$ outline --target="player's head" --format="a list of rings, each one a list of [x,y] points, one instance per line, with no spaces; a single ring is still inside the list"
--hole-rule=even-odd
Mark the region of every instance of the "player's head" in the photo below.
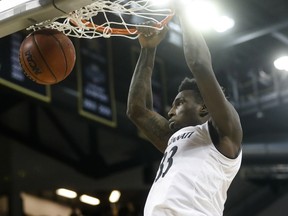
[[[178,89],[178,93],[173,102],[171,110],[168,112],[169,120],[169,126],[172,130],[176,131],[184,127],[189,126],[193,126],[201,124],[208,120],[209,114],[202,97],[198,87],[195,79],[185,78],[180,84]]]
[[[199,89],[195,79],[191,78],[187,78],[187,76],[180,84],[178,88],[178,93],[179,93],[186,90],[192,90],[193,92],[194,97],[196,101],[196,102],[201,103],[203,103],[203,99],[202,97]]]

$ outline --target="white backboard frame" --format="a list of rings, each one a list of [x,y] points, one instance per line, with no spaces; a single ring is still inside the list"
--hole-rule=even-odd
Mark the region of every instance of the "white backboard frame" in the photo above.
[[[70,12],[97,1],[98,0],[0,0],[0,38],[21,30],[26,28],[30,26],[55,17],[61,16]]]

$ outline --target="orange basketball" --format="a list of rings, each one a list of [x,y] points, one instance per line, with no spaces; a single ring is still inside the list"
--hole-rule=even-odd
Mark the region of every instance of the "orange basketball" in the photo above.
[[[70,39],[64,34],[56,30],[52,29],[43,29],[34,32],[30,34],[25,38],[20,47],[20,52],[19,56],[20,62],[26,76],[37,83],[42,84],[48,85],[57,83],[65,79],[71,72],[75,64],[76,57],[75,50],[74,46]]]

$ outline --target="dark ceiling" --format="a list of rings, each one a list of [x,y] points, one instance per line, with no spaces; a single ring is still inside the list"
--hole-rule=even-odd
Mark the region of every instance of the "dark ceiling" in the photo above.
[[[62,168],[51,165],[39,156],[39,161],[31,158],[29,163],[12,153],[9,162],[15,160],[17,165],[10,171],[11,176],[17,176],[20,169],[26,173],[24,178],[18,180],[26,183],[9,182],[13,185],[23,185],[22,190],[71,205],[78,205],[88,215],[100,215],[100,207],[89,207],[57,198],[50,190],[67,185],[76,190],[105,198],[110,189],[117,188],[124,190],[122,198],[122,205],[132,201],[137,208],[141,209],[158,163],[162,155],[148,143],[128,120],[125,114],[128,89],[135,62],[135,54],[139,48],[138,41],[121,38],[110,39],[93,39],[99,43],[107,43],[107,49],[111,46],[111,53],[108,64],[114,78],[111,82],[115,97],[117,126],[113,127],[79,114],[79,89],[77,85],[81,66],[79,62],[69,77],[61,83],[51,86],[51,102],[44,102],[20,90],[1,85],[0,134],[6,143],[15,142],[28,148],[26,157],[34,155],[30,151],[39,153],[69,167],[84,177],[80,177],[75,174],[66,177]],[[231,101],[239,111],[244,130],[243,153],[243,165],[231,187],[226,205],[224,216],[274,215],[273,216],[287,215],[287,202],[284,206],[288,193],[288,73],[274,69],[273,62],[279,55],[288,54],[288,0],[218,0],[217,2],[235,21],[235,28],[223,34],[212,32],[204,34],[212,54],[214,69],[217,77]],[[166,98],[160,107],[161,111],[167,110],[175,94],[179,82],[186,76],[190,76],[184,61],[182,48],[169,39],[169,33],[167,39],[159,46],[157,56],[164,75],[160,94]],[[8,52],[5,48],[9,36],[0,39],[2,57]],[[36,163],[42,171],[35,174]],[[76,47],[80,40],[72,39]],[[52,169],[56,173],[48,175]],[[2,184],[7,184],[3,176]],[[3,189],[3,193],[7,193],[8,189]],[[76,49],[78,58],[80,51]],[[101,211],[106,210],[106,205]]]

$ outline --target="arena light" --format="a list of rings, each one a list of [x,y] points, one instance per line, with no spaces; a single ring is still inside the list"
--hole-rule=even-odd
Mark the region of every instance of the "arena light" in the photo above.
[[[120,191],[116,190],[113,190],[110,195],[109,198],[109,202],[111,203],[115,203],[119,201],[121,195]]]
[[[283,56],[281,57],[280,57],[274,61],[274,65],[276,69],[281,70],[283,70],[288,71],[288,56]]]
[[[80,201],[87,204],[92,205],[98,205],[100,204],[100,200],[97,198],[84,194],[80,196]]]
[[[221,33],[226,31],[232,28],[235,24],[234,20],[231,18],[227,16],[221,16],[217,18],[213,24],[213,28],[218,32]]]
[[[216,18],[219,17],[217,7],[212,2],[203,0],[195,0],[197,1],[192,1],[188,4],[187,2],[186,13],[187,19],[191,20],[192,25],[193,25],[200,29],[201,30],[206,30],[211,29],[211,27]]]
[[[62,196],[68,198],[73,199],[77,197],[77,193],[71,190],[69,190],[64,188],[60,188],[56,190],[56,194],[60,196]]]

